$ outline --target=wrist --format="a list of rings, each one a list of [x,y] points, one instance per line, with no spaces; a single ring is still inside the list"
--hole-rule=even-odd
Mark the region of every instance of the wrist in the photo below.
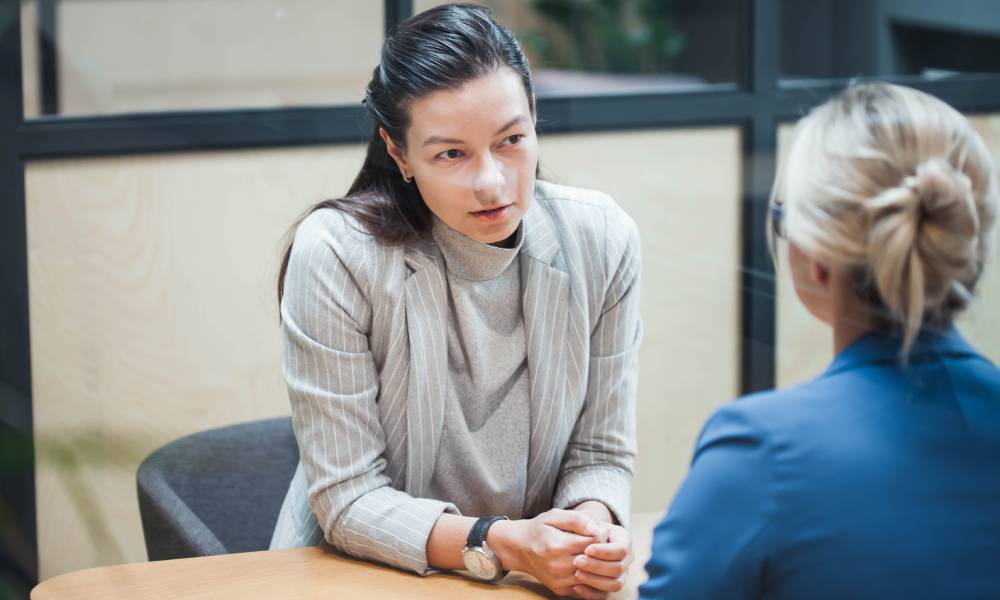
[[[518,559],[516,536],[517,521],[505,520],[494,523],[487,532],[486,543],[499,560],[504,571],[518,571],[523,570]]]
[[[613,514],[602,502],[592,500],[588,500],[576,505],[572,510],[581,512],[600,522],[613,524],[617,524],[616,520]]]

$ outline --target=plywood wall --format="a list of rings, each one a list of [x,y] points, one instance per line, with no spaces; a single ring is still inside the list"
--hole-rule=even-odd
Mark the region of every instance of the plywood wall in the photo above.
[[[638,413],[639,454],[637,460],[633,507],[636,511],[663,510],[688,468],[696,436],[712,409],[735,396],[739,390],[740,132],[731,128],[555,136],[542,140],[542,172],[560,182],[603,190],[611,194],[637,222],[641,231],[643,259],[641,312],[645,328],[641,356]]]
[[[307,205],[327,195],[343,193],[361,162],[363,147],[348,147],[69,160],[29,164],[26,177],[29,260],[29,283],[35,426],[40,451],[37,471],[38,529],[41,577],[110,562],[145,560],[135,489],[135,470],[142,457],[173,438],[209,427],[288,413],[288,403],[280,372],[280,343],[274,285],[283,233]],[[78,469],[65,469],[63,448],[78,461]]]
[[[96,565],[145,559],[135,491],[134,472],[143,456],[170,440],[196,430],[289,412],[280,370],[280,345],[273,286],[282,234],[308,203],[344,191],[360,164],[363,148],[349,147],[232,152],[37,162],[27,167],[30,294],[35,424],[41,451],[37,473],[39,542],[42,577]],[[646,327],[639,403],[640,449],[635,502],[637,511],[662,509],[686,469],[696,431],[711,407],[734,396],[737,382],[739,132],[723,129],[548,137],[541,142],[545,173],[559,182],[609,191],[641,225],[644,257],[643,310]]]

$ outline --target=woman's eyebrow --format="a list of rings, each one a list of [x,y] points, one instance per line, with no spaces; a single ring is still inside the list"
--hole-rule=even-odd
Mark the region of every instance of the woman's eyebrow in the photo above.
[[[438,136],[437,135],[426,138],[422,145],[425,146],[437,144],[463,144],[466,143],[462,140],[454,138],[450,138]]]
[[[424,140],[422,144],[424,146],[439,144],[465,144],[464,140],[433,135]],[[521,114],[513,118],[502,126],[496,133],[497,135],[517,124],[529,120],[526,115]]]
[[[496,134],[499,134],[513,126],[521,122],[527,121],[528,117],[524,114],[520,114],[509,121],[499,129],[497,130]]]

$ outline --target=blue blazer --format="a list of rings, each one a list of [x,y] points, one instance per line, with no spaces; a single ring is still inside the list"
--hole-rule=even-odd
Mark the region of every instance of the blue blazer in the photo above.
[[[699,436],[690,473],[654,534],[652,556],[646,567],[650,580],[640,588],[640,598],[893,599],[1000,599],[1000,370],[969,346],[953,328],[939,334],[923,333],[913,348],[908,368],[898,366],[899,341],[880,334],[869,334],[842,351],[822,376],[798,387],[747,396],[716,411]]]

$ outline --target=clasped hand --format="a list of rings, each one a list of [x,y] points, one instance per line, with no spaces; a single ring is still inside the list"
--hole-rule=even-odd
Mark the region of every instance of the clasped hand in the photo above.
[[[489,533],[488,542],[497,553],[505,569],[528,572],[556,594],[598,600],[622,589],[633,558],[630,536],[623,527],[597,520],[580,511],[552,509],[531,519],[495,523]]]

